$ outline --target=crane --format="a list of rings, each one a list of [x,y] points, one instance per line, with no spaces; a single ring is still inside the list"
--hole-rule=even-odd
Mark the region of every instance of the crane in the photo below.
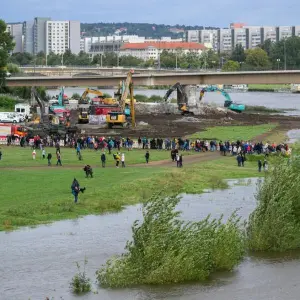
[[[129,73],[128,71],[127,77],[124,83],[120,84],[120,86],[118,92],[119,99],[118,100],[120,111],[110,111],[106,117],[106,121],[108,125],[109,128],[111,128],[115,125],[120,125],[123,127],[127,125],[128,123],[129,118],[131,118],[131,121],[132,127],[135,127],[135,108],[134,104],[133,85],[132,76],[134,72],[132,69]],[[130,108],[129,106],[126,102],[128,95],[130,96]]]

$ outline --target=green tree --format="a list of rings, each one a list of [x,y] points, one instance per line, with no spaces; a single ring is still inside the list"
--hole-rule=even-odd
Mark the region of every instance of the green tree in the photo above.
[[[18,65],[10,63],[7,65],[7,68],[8,72],[12,74],[16,74],[21,73],[20,69],[19,69]]]
[[[62,59],[61,55],[54,54],[52,51],[51,54],[50,52],[47,58],[48,64],[48,65],[52,66],[61,65],[61,57]]]
[[[6,31],[6,23],[2,20],[0,20],[0,92],[5,84],[6,71],[6,67],[9,60],[9,53],[13,50],[14,46],[14,44],[12,36],[7,32]]]
[[[248,49],[246,52],[246,59],[245,63],[248,70],[265,70],[270,69],[271,66],[267,52],[260,48],[255,48],[253,49]]]
[[[264,50],[265,52],[266,50],[267,55],[270,56],[271,56],[272,51],[275,43],[271,41],[273,40],[270,39],[266,39],[268,40],[265,40],[263,44],[260,45],[260,48]]]
[[[42,51],[38,53],[37,54],[34,59],[35,59],[35,64],[38,65],[46,65],[46,56],[44,52]]]
[[[231,72],[238,71],[240,68],[240,64],[236,61],[228,60],[223,66],[222,68],[222,72]]]
[[[120,59],[120,66],[131,67],[135,67],[143,65],[143,62],[145,62],[141,59],[130,55],[128,56],[121,56]]]
[[[235,61],[240,63],[245,61],[246,57],[244,49],[242,45],[241,44],[237,44],[232,52],[230,59],[231,60]]]
[[[82,51],[80,51],[80,52],[77,56],[75,62],[76,65],[79,65],[86,66],[91,64],[91,60],[88,54]]]
[[[116,53],[112,52],[108,52],[104,54],[102,59],[104,67],[105,66],[109,66],[107,67],[116,66],[118,65],[118,57]]]
[[[25,65],[29,65],[33,63],[34,57],[30,53],[24,52],[26,53],[14,53],[10,56],[9,61],[10,62],[14,64],[20,65],[21,66]]]

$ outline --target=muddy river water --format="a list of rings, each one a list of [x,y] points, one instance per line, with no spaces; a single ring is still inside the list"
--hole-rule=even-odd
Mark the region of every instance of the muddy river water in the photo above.
[[[8,233],[0,232],[0,300],[44,300],[47,296],[51,299],[124,300],[138,300],[163,299],[174,300],[223,299],[229,300],[252,299],[293,300],[299,299],[300,289],[300,253],[290,253],[283,256],[255,256],[250,253],[235,271],[216,274],[206,284],[194,283],[179,285],[141,287],[113,290],[100,288],[95,284],[93,288],[98,293],[92,293],[79,297],[72,294],[69,289],[69,283],[76,270],[75,262],[82,262],[85,256],[88,258],[87,272],[90,277],[95,279],[95,271],[112,255],[122,253],[126,240],[131,238],[131,225],[135,219],[141,219],[141,206],[130,206],[121,213],[101,216],[89,216],[75,220],[57,222],[35,228],[25,228]],[[224,191],[213,191],[199,195],[184,195],[178,209],[183,210],[183,218],[189,220],[199,220],[211,213],[215,218],[223,214],[225,219],[236,209],[241,217],[245,219],[255,207],[256,179],[243,182],[230,181],[232,188]]]

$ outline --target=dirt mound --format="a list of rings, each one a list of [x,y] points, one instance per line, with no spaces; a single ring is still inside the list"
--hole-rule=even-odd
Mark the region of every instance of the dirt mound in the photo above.
[[[189,117],[191,116],[187,117],[184,117],[174,121],[172,121],[176,123],[179,122],[189,122],[200,123],[201,121],[201,119],[193,117]]]

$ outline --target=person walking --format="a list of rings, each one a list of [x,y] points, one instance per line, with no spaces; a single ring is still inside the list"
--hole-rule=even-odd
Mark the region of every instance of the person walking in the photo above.
[[[101,156],[102,169],[103,168],[105,168],[106,160],[106,156],[104,151]]]
[[[42,154],[42,158],[45,159],[46,157],[46,151],[43,147]]]
[[[35,148],[32,153],[32,157],[34,161],[36,158],[36,153]]]
[[[182,168],[183,166],[183,157],[182,153],[179,157],[179,167]]]
[[[119,168],[120,157],[120,153],[116,153],[118,154],[113,154],[113,156],[116,162],[116,168]]]
[[[147,165],[149,163],[150,155],[149,151],[146,151],[145,157]]]
[[[177,168],[181,167],[180,166],[180,157],[178,153],[176,155],[176,160]]]
[[[57,162],[56,164],[58,167],[58,165],[62,166],[61,157],[61,155],[59,151],[57,151],[56,154],[57,158]]]
[[[236,160],[237,158],[238,167],[241,167],[242,162],[242,158],[241,155],[237,155]]]
[[[71,186],[71,190],[74,197],[74,203],[77,203],[78,201],[78,196],[79,192],[85,193],[84,192],[86,188],[85,187],[81,189],[79,183],[76,179],[75,177],[74,179]]]
[[[125,155],[126,154],[122,153],[121,158],[122,168],[125,168]]]
[[[268,170],[268,163],[266,159],[265,159],[263,163],[263,167],[265,172],[269,171]]]
[[[258,160],[258,170],[260,173],[262,168],[262,164],[261,160]]]
[[[48,153],[47,158],[48,162],[48,166],[52,166],[51,165],[52,154],[50,153]]]

